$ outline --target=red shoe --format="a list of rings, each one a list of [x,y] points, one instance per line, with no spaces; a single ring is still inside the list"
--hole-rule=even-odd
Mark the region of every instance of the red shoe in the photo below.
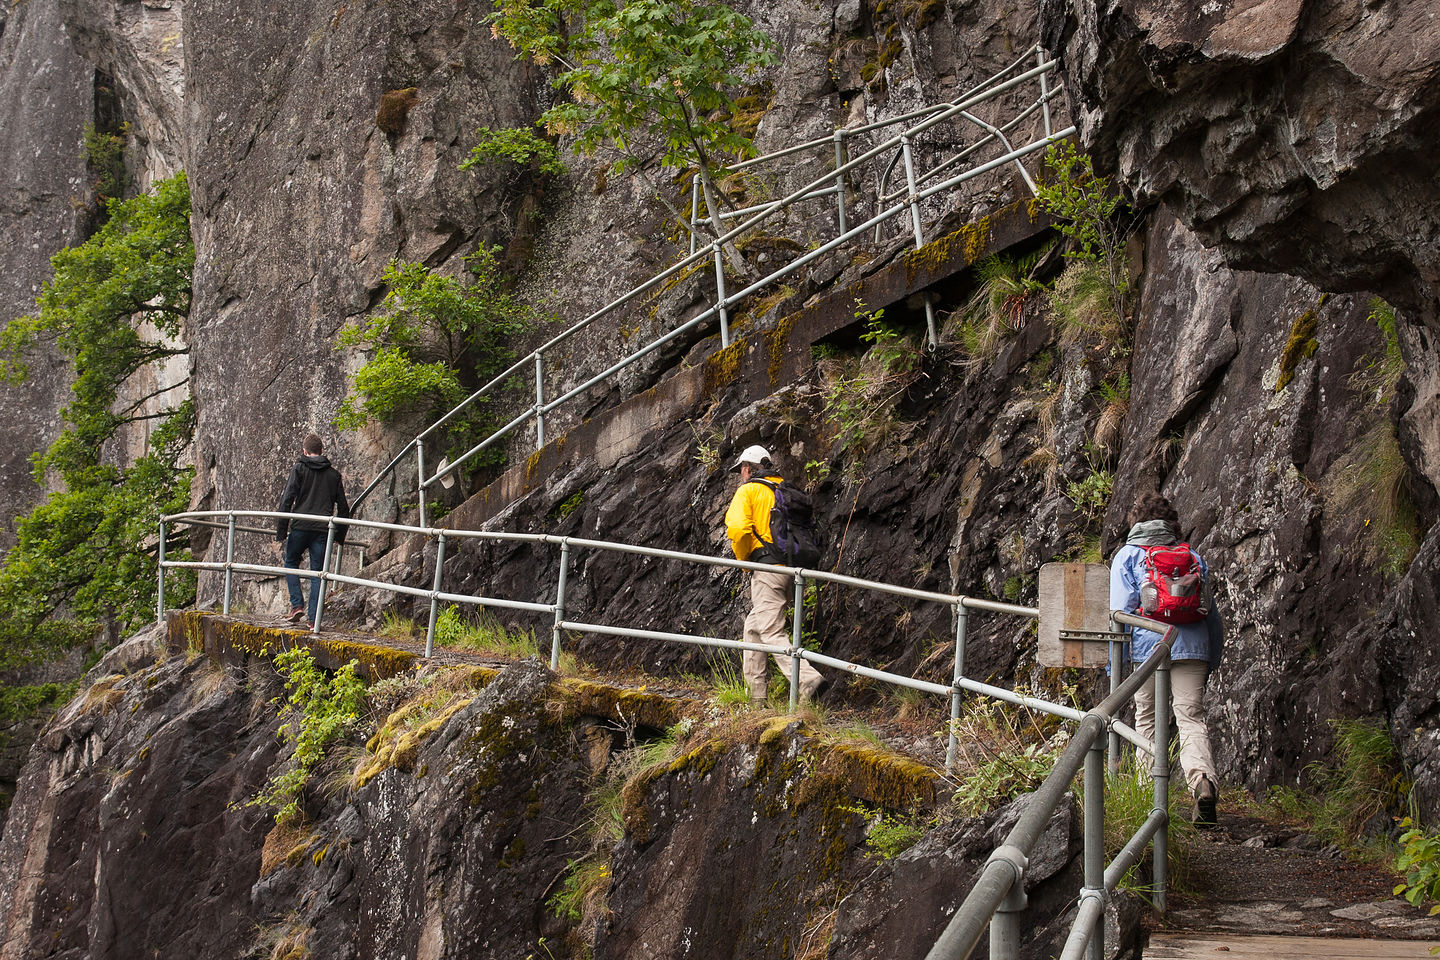
[[[293,606],[288,614],[287,619],[292,622],[299,622],[305,619],[306,611],[303,606]]]

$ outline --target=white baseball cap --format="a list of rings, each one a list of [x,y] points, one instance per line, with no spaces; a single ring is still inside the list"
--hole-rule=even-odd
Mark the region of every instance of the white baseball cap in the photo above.
[[[771,460],[770,453],[761,445],[751,445],[742,452],[737,460],[730,468],[731,472],[737,472],[743,464],[760,465]]]

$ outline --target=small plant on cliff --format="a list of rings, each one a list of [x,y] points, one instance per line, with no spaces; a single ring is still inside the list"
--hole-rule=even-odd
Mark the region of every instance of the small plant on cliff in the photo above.
[[[1393,577],[1403,574],[1419,548],[1419,520],[1408,489],[1409,467],[1404,458],[1389,410],[1405,366],[1400,350],[1395,314],[1388,304],[1378,298],[1372,301],[1370,319],[1380,331],[1383,346],[1378,356],[1367,358],[1349,378],[1349,384],[1369,400],[1366,408],[1373,425],[1332,467],[1321,487],[1328,513],[1340,526],[1349,528],[1366,561]]]
[[[866,311],[857,303],[856,317],[864,320],[866,327],[860,338],[868,346],[863,356],[821,361],[825,419],[833,426],[842,451],[853,449],[865,450],[882,440],[892,420],[888,413],[911,385],[921,363],[921,350],[916,341],[896,326],[884,322],[884,310]]]
[[[962,718],[956,722],[965,773],[954,795],[959,811],[966,816],[979,815],[1018,795],[1035,789],[1053,769],[1060,745],[1052,738],[1047,739],[1047,729],[1032,711],[1022,708],[1012,708],[996,700],[981,699],[971,702]]]
[[[106,199],[123,196],[127,183],[124,154],[130,124],[122,122],[114,132],[101,131],[92,123],[86,123],[83,132],[83,146],[87,167],[93,178],[92,184],[97,197],[103,204]]]
[[[689,223],[646,172],[646,159],[658,148],[661,165],[674,170],[698,168],[708,211],[718,211],[721,197],[715,181],[726,157],[743,157],[754,153],[751,141],[729,119],[737,113],[734,95],[756,72],[774,63],[774,42],[730,4],[697,0],[496,0],[491,29],[540,66],[560,65],[553,84],[571,97],[547,110],[539,121],[551,134],[573,136],[576,149],[586,155],[605,145],[620,154],[615,168],[636,171],[688,231]],[[739,260],[732,246],[728,255]]]
[[[277,730],[281,740],[295,748],[283,771],[272,777],[267,785],[250,803],[276,807],[276,824],[292,824],[304,818],[300,802],[311,772],[323,758],[327,747],[356,726],[365,704],[366,684],[355,672],[359,662],[353,660],[330,676],[316,665],[313,654],[309,648],[296,648],[277,655],[274,662],[283,677],[289,694],[278,714],[287,721]]]
[[[459,169],[468,170],[487,165],[498,164],[521,168],[532,168],[541,175],[554,176],[563,175],[566,170],[555,145],[537,134],[533,128],[512,128],[496,130],[486,127],[476,129],[477,142],[467,159],[460,164]]]
[[[1005,339],[1019,330],[1026,305],[1046,288],[1032,274],[1040,258],[1033,254],[1019,260],[998,256],[989,257],[976,266],[974,271],[977,287],[970,300],[952,318],[951,325],[971,365],[985,363],[993,359]]]
[[[536,313],[503,289],[496,253],[499,247],[482,247],[464,259],[472,276],[469,283],[436,274],[422,264],[392,262],[382,278],[389,290],[376,315],[342,329],[337,348],[359,348],[371,351],[368,361],[353,375],[350,394],[344,400],[334,421],[338,428],[356,430],[371,422],[390,424],[406,419],[429,423],[451,410],[474,391],[503,371],[513,361],[512,339],[535,323]],[[447,451],[453,456],[464,452],[499,425],[488,411],[488,399],[483,397],[450,422],[446,434]],[[483,463],[503,463],[504,454],[497,446],[480,455]]]
[[[1037,199],[1056,218],[1059,229],[1072,243],[1065,256],[1101,267],[1111,308],[1123,328],[1128,317],[1129,276],[1124,254],[1128,230],[1124,220],[1129,206],[1113,188],[1107,178],[1096,176],[1089,156],[1077,150],[1072,142],[1066,141],[1050,147],[1046,154],[1044,175],[1037,188]]]
[[[16,523],[16,543],[0,568],[0,633],[5,644],[30,646],[32,635],[46,618],[62,614],[80,622],[113,619],[126,628],[153,617],[156,576],[154,546],[158,517],[187,507],[192,469],[184,465],[194,426],[194,405],[185,397],[187,380],[154,389],[153,382],[167,383],[163,365],[188,351],[181,338],[190,306],[193,266],[188,185],[183,172],[156,185],[152,194],[108,202],[109,219],[88,241],[51,257],[54,274],[38,296],[36,313],[14,319],[0,331],[0,380],[13,384],[25,381],[35,352],[47,347],[61,354],[73,372],[72,395],[62,412],[63,429],[48,449],[32,458],[35,479],[53,492]],[[192,598],[194,578],[172,574],[167,582],[170,598],[183,605]],[[190,534],[177,531],[170,556],[181,560]],[[144,451],[136,458],[126,453],[126,443]]]
[[[859,803],[840,807],[842,811],[853,813],[866,819],[866,845],[869,856],[874,860],[883,861],[894,859],[914,845],[924,835],[925,825],[914,815],[902,815]]]

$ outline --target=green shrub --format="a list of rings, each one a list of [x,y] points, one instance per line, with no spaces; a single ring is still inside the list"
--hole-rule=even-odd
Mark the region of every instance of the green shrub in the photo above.
[[[868,856],[873,860],[884,861],[893,859],[912,847],[925,833],[925,823],[914,815],[901,815],[888,812],[881,808],[871,807],[861,803],[848,806],[841,806],[841,810],[856,814],[866,819],[866,846]]]
[[[423,264],[392,261],[381,279],[390,289],[375,315],[344,327],[337,341],[337,349],[356,347],[371,351],[369,359],[352,377],[350,390],[333,421],[340,429],[357,430],[370,423],[434,422],[504,370],[514,361],[513,339],[536,323],[537,313],[503,290],[496,247],[482,247],[464,259],[471,274],[469,283],[436,274]],[[478,400],[448,423],[445,434],[446,453],[453,457],[464,453],[501,424],[488,410],[493,395]],[[482,465],[504,463],[504,453],[497,445],[478,455]]]
[[[277,824],[291,824],[304,819],[300,802],[311,772],[323,758],[327,747],[356,726],[365,703],[366,684],[356,673],[357,661],[353,660],[330,676],[317,666],[311,649],[300,647],[280,653],[274,661],[289,693],[279,712],[279,717],[287,721],[277,730],[281,740],[295,749],[282,772],[271,777],[266,787],[251,800],[250,804],[274,806]]]
[[[1440,897],[1440,833],[1423,829],[1407,817],[1399,821],[1403,831],[1399,839],[1403,847],[1395,866],[1396,871],[1404,876],[1405,880],[1394,888],[1393,893],[1398,896],[1403,895],[1408,902],[1417,907],[1428,901],[1432,902],[1428,912],[1431,917],[1440,913]]]
[[[537,134],[533,128],[514,128],[495,130],[488,127],[479,127],[476,132],[477,142],[467,159],[460,164],[461,171],[493,163],[511,164],[521,167],[532,167],[543,175],[563,175],[567,169],[560,159],[557,147]]]

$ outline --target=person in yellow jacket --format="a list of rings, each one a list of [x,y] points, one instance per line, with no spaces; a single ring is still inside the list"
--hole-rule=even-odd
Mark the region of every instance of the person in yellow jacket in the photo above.
[[[737,559],[755,562],[780,563],[780,558],[771,551],[770,514],[775,502],[774,492],[764,484],[749,482],[754,478],[763,478],[778,485],[783,479],[776,474],[768,451],[763,446],[753,445],[746,448],[730,469],[740,475],[740,482],[725,515],[727,534]],[[744,622],[743,641],[788,649],[792,642],[785,618],[785,607],[793,591],[793,576],[787,572],[751,572],[751,609]],[[747,650],[743,652],[743,672],[752,705],[764,704],[767,692],[765,653]],[[825,679],[813,665],[802,658],[799,662],[800,694],[805,699],[813,698],[825,684]],[[786,679],[791,676],[793,658],[776,652],[773,657]]]

